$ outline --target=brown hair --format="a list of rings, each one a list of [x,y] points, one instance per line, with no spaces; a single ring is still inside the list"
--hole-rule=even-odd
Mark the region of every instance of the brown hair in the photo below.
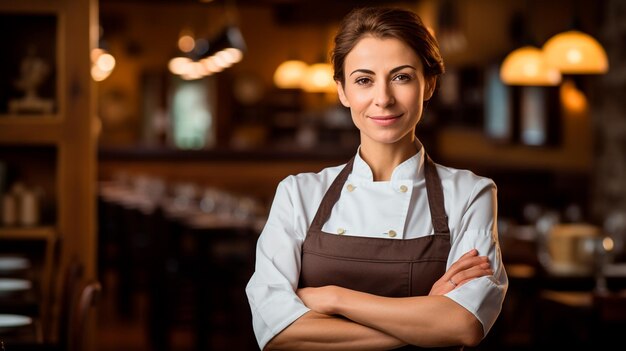
[[[334,71],[334,79],[345,85],[344,66],[346,57],[363,36],[370,35],[379,38],[395,38],[402,41],[412,48],[421,60],[423,65],[424,76],[439,76],[445,72],[443,60],[440,54],[437,40],[431,34],[424,25],[420,17],[413,12],[397,8],[373,7],[353,9],[343,20],[334,40],[335,45],[331,55]]]

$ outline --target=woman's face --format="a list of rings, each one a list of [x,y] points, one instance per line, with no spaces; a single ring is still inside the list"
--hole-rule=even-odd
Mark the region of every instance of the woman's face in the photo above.
[[[362,145],[373,143],[393,144],[413,139],[416,126],[422,116],[423,102],[431,97],[434,89],[435,78],[425,79],[421,60],[411,48],[402,41],[394,38],[380,39],[365,35],[347,55],[344,63],[345,85],[337,81],[339,97],[343,105],[350,108],[353,122],[360,131]]]

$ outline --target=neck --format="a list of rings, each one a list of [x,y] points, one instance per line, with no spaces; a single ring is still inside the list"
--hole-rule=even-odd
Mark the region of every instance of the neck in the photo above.
[[[416,145],[414,134],[401,140],[396,143],[388,144],[368,142],[362,141],[360,149],[360,156],[369,166],[373,174],[374,181],[389,181],[395,168],[400,164],[416,154],[419,150],[419,145]]]

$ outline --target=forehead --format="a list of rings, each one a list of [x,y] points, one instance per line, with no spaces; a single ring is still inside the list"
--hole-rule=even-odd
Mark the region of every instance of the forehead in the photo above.
[[[355,69],[366,68],[371,69],[379,67],[389,67],[393,68],[402,65],[411,65],[421,70],[421,61],[419,57],[412,48],[403,41],[396,38],[379,38],[368,35],[360,39],[346,57],[345,63],[346,69],[350,68]]]

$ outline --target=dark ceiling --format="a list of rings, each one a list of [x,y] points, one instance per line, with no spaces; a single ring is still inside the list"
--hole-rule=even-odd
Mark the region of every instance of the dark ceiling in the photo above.
[[[175,4],[196,4],[200,6],[235,6],[239,5],[246,6],[271,7],[273,9],[276,22],[284,25],[314,23],[327,23],[334,22],[340,19],[353,8],[371,5],[379,6],[387,4],[409,3],[414,4],[416,0],[316,0],[215,0],[211,1],[201,0],[99,0],[101,5],[105,7],[107,3],[129,3],[133,2],[137,3],[154,4],[160,3]]]

